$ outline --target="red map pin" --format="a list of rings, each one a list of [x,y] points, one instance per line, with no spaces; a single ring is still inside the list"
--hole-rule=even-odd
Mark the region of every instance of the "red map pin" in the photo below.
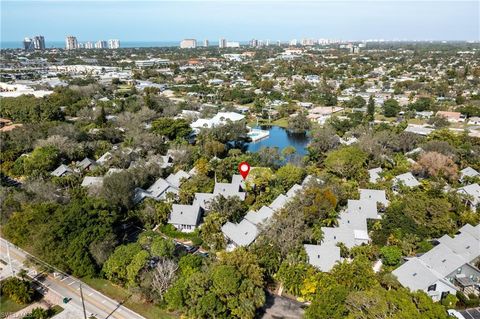
[[[238,167],[240,173],[244,180],[245,180],[249,173],[250,169],[250,165],[246,162],[241,162]]]

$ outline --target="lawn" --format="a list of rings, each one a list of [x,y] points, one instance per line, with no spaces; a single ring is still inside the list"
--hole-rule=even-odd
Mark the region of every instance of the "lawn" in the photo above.
[[[87,284],[93,288],[101,292],[107,296],[121,302],[128,298],[129,294],[127,290],[121,287],[114,285],[106,279],[94,278],[83,278],[82,280]],[[159,307],[152,304],[148,304],[127,300],[123,305],[148,319],[165,319],[178,318],[178,316],[174,314],[168,312],[164,310]]]
[[[18,304],[11,300],[6,296],[1,294],[0,299],[0,317],[2,318],[6,317],[7,312],[8,313],[14,313],[28,306],[28,304]]]

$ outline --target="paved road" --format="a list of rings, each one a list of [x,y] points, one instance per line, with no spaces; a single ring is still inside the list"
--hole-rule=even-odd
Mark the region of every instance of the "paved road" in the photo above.
[[[58,298],[57,301],[61,306],[63,297],[73,298],[67,305],[71,311],[80,315],[79,319],[83,317],[83,314],[80,291],[80,284],[82,287],[83,294],[87,316],[92,314],[99,319],[145,319],[145,318],[123,306],[116,301],[104,295],[90,287],[84,284],[79,280],[71,276],[63,275],[59,275],[55,278],[52,274],[39,280],[46,288]],[[7,245],[9,245],[11,262],[15,273],[22,269],[28,270],[30,277],[35,275],[34,269],[27,269],[23,265],[24,260],[26,259],[27,253],[0,237],[0,258],[9,264],[9,259],[7,255]],[[1,265],[3,269],[0,273],[0,280],[11,274],[10,265]]]
[[[480,319],[480,307],[479,308],[475,308],[467,309],[459,312],[467,319]]]

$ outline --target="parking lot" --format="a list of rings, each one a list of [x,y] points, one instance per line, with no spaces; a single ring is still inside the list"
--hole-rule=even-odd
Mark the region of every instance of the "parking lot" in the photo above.
[[[466,318],[464,319],[480,319],[480,308],[473,308],[471,309],[467,309],[459,312]]]

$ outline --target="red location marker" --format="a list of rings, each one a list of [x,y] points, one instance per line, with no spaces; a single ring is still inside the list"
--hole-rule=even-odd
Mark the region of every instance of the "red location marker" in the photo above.
[[[240,173],[244,180],[245,180],[249,173],[250,169],[250,165],[246,162],[241,162],[238,167]]]

